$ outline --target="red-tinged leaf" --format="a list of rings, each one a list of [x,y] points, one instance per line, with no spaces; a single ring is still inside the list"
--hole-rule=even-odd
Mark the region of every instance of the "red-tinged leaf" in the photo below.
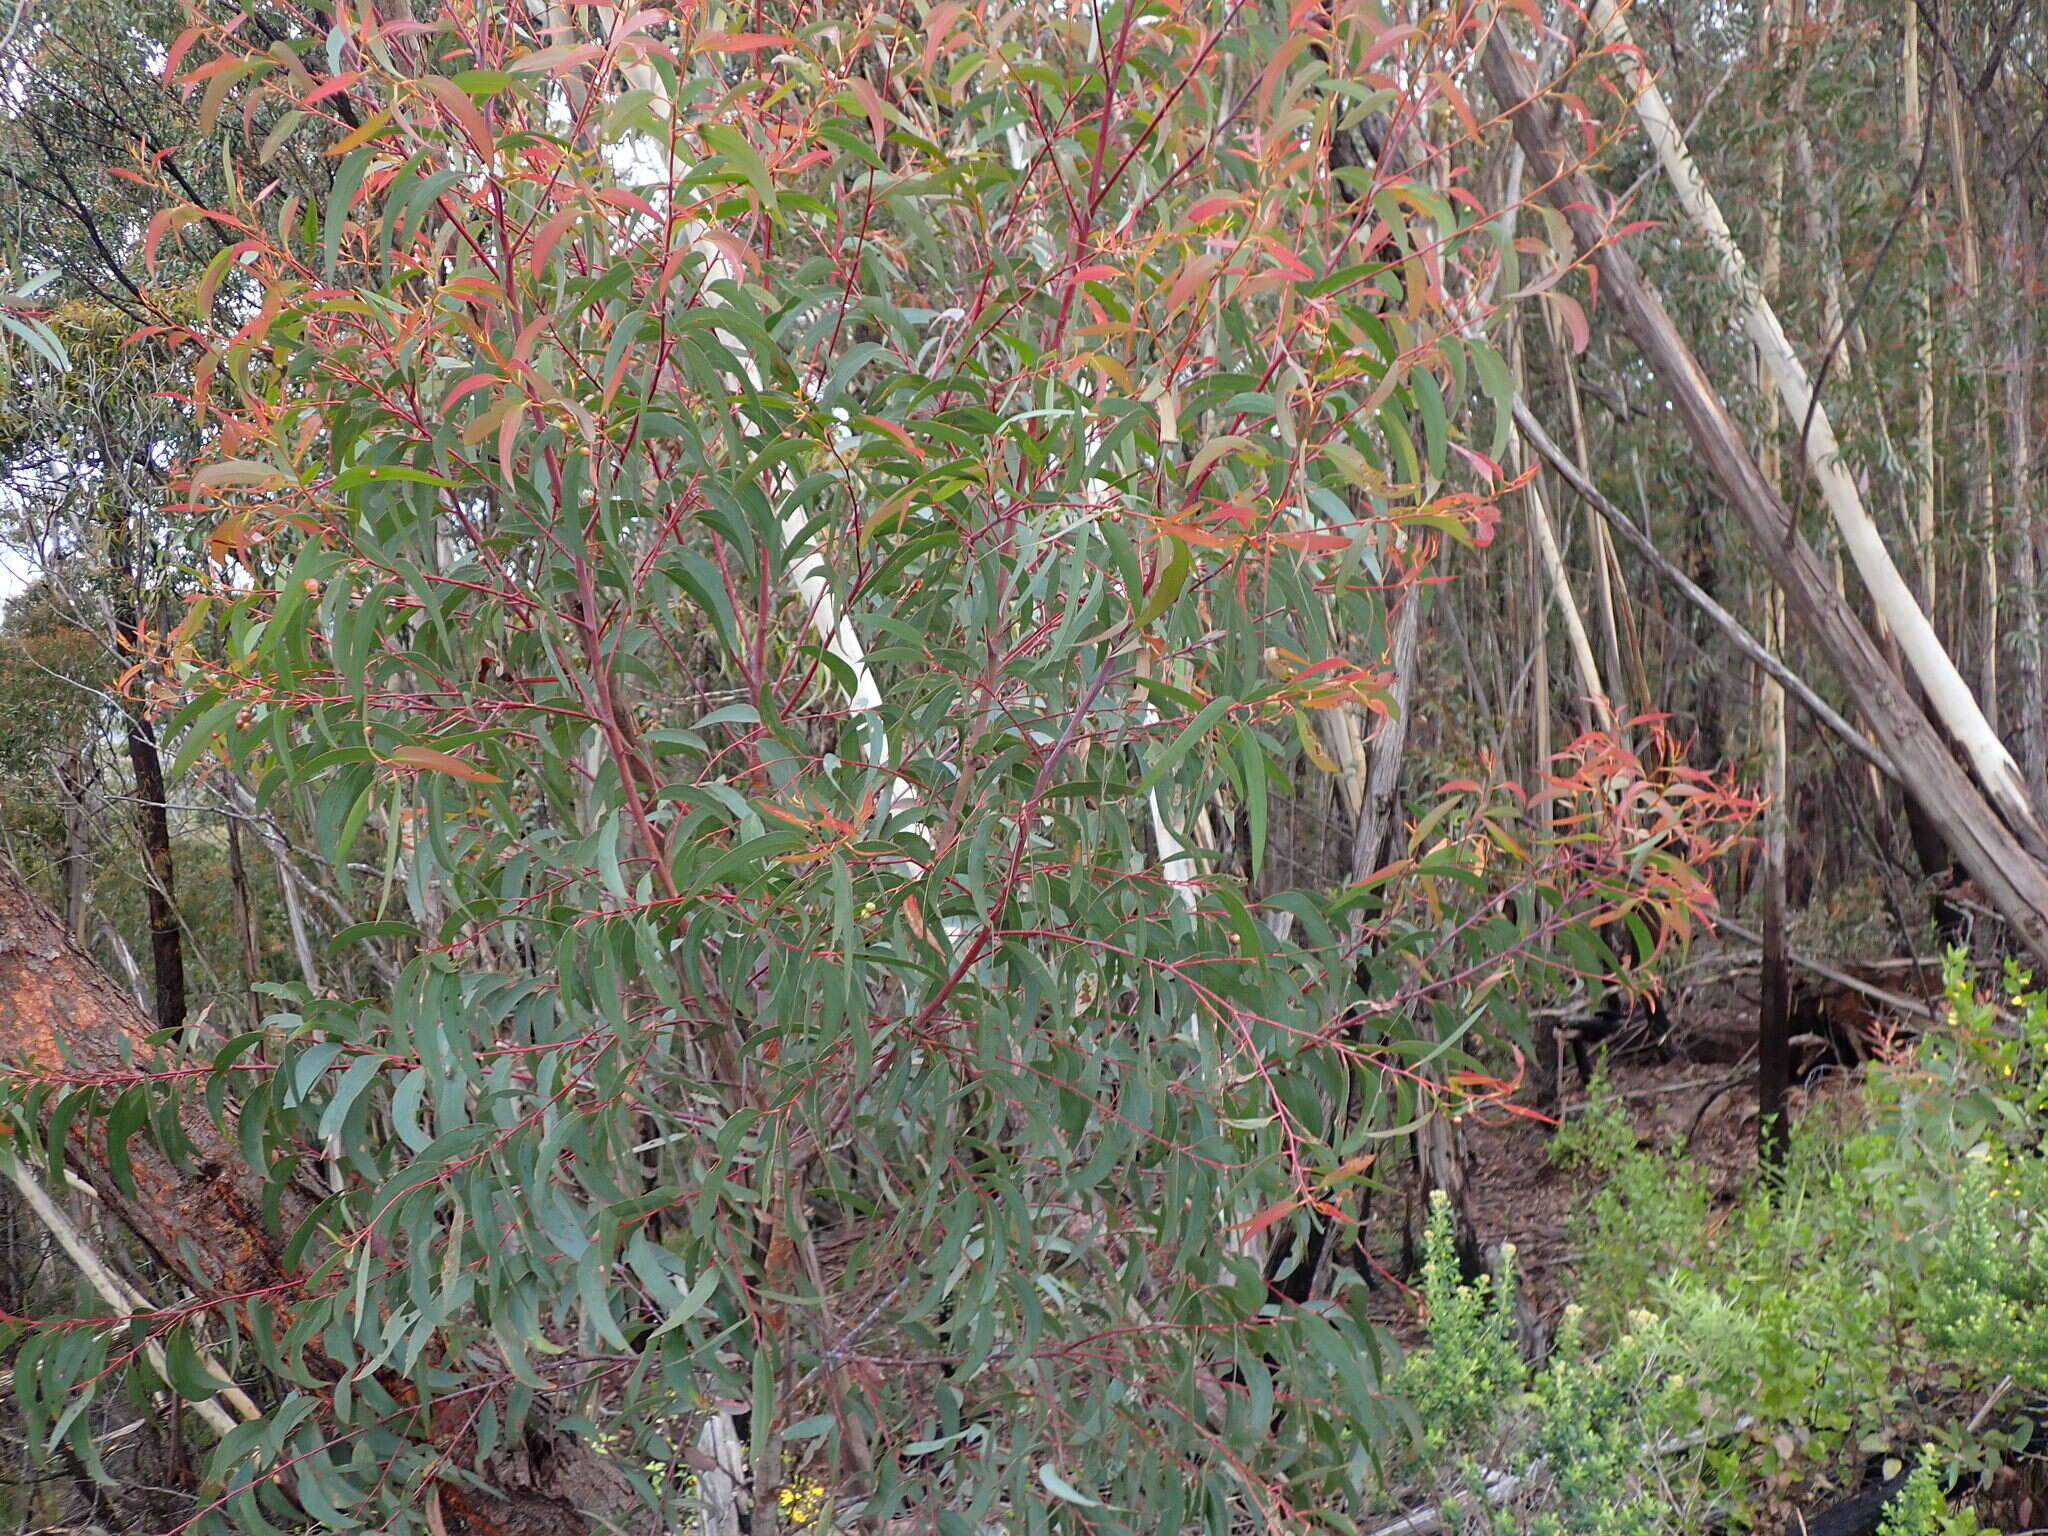
[[[874,145],[879,151],[885,142],[887,118],[883,100],[873,84],[865,76],[857,75],[848,80],[848,91],[862,107],[868,118]]]
[[[1481,137],[1480,125],[1465,97],[1449,74],[1442,71],[1434,71],[1430,78],[1437,84],[1444,99],[1450,103],[1468,140],[1473,143],[1479,142]]]
[[[1303,262],[1296,253],[1269,237],[1263,242],[1269,254],[1296,280],[1307,280],[1314,276],[1313,270]]]
[[[660,216],[651,204],[643,196],[621,188],[607,188],[594,193],[594,200],[601,204],[626,210],[651,220],[659,220]]]
[[[512,398],[503,398],[489,406],[474,419],[464,426],[460,434],[460,440],[465,447],[473,447],[496,432],[508,412],[519,402]],[[444,403],[443,414],[448,412]]]
[[[1330,657],[1314,663],[1305,663],[1299,667],[1296,676],[1303,679],[1319,678],[1326,673],[1342,673],[1349,677],[1358,671],[1342,657]]]
[[[1182,540],[1195,547],[1223,551],[1233,551],[1239,548],[1243,541],[1240,537],[1220,535],[1183,521],[1163,521],[1157,524],[1159,532]]]
[[[1285,547],[1309,554],[1327,554],[1340,552],[1351,548],[1351,541],[1347,535],[1313,530],[1290,530],[1273,535],[1275,542]]]
[[[1342,1182],[1368,1171],[1376,1162],[1378,1153],[1364,1153],[1345,1160],[1327,1176],[1323,1182],[1326,1187],[1333,1187]]]
[[[167,87],[177,80],[177,71],[185,56],[199,39],[202,30],[193,26],[180,33],[173,43],[166,57],[160,78]]]
[[[1071,280],[1076,283],[1102,281],[1112,279],[1119,275],[1116,268],[1099,264],[1091,264],[1075,269],[1071,276]]]
[[[1288,1197],[1269,1205],[1247,1221],[1229,1230],[1235,1233],[1248,1237],[1255,1237],[1289,1215],[1304,1203],[1297,1197]]]
[[[177,83],[187,89],[210,80],[224,73],[247,68],[247,61],[235,55],[222,55],[194,68]]]
[[[442,398],[441,409],[444,416],[452,411],[453,407],[468,394],[503,382],[500,376],[485,372],[480,372],[465,379]]]
[[[241,67],[224,70],[208,80],[196,114],[196,119],[202,133],[210,135],[215,132],[220,111],[233,87],[246,71],[246,64],[240,60],[232,60],[228,63]]]
[[[704,34],[693,41],[690,51],[727,53],[750,52],[773,48],[786,48],[793,45],[793,39],[785,34],[750,33],[716,33]]]
[[[1522,298],[1532,297],[1549,290],[1571,269],[1569,265],[1561,263],[1552,266],[1513,293],[1504,296],[1501,302],[1504,306]],[[1538,242],[1536,254],[1548,254],[1550,248],[1546,243]]]
[[[310,107],[329,97],[345,93],[362,79],[361,71],[352,71],[345,74],[331,76],[301,100],[300,105]]]
[[[610,37],[614,45],[658,23],[672,19],[666,10],[639,10],[619,21],[611,30]]]
[[[1577,301],[1564,292],[1554,290],[1547,297],[1568,336],[1573,354],[1583,354],[1589,344],[1590,332],[1586,314]]]
[[[498,459],[504,483],[509,486],[516,483],[513,453],[519,428],[529,402],[518,401],[508,410],[499,426],[497,437]]]
[[[173,214],[178,210],[167,208],[159,210],[150,217],[145,233],[144,258],[146,270],[154,276],[158,257],[158,252],[163,236],[171,230]]]
[[[530,271],[536,280],[541,277],[556,246],[581,215],[582,209],[572,206],[557,213],[546,222],[536,234],[529,258]]]
[[[1272,119],[1274,94],[1280,82],[1288,78],[1295,59],[1317,38],[1314,32],[1304,29],[1292,36],[1276,50],[1269,60],[1258,87],[1257,96],[1257,113],[1261,122],[1269,124]]]
[[[385,761],[422,771],[439,772],[470,783],[486,784],[503,782],[502,777],[479,768],[451,754],[427,747],[407,745],[394,749]]]
[[[1244,199],[1234,195],[1213,195],[1197,202],[1187,211],[1186,218],[1190,224],[1203,223],[1242,207]]]
[[[954,0],[944,0],[932,8],[926,18],[926,38],[922,59],[923,68],[927,73],[931,71],[948,34],[964,12],[964,6]]]
[[[474,100],[453,81],[443,76],[428,75],[417,78],[415,82],[423,91],[432,96],[460,127],[479,159],[488,165],[495,156],[495,143],[482,113]]]
[[[208,553],[215,562],[224,562],[231,553],[242,557],[245,564],[252,533],[252,515],[246,511],[231,514],[214,527],[208,537]]]
[[[729,231],[713,229],[705,232],[698,241],[698,246],[710,246],[719,259],[706,274],[706,281],[726,279],[738,282],[746,272],[758,271],[758,255],[752,248]]]
[[[388,109],[377,113],[324,152],[330,157],[344,156],[355,149],[381,136],[391,127],[392,114]]]
[[[1167,298],[1168,313],[1176,312],[1188,302],[1198,290],[1205,288],[1218,267],[1218,258],[1204,255],[1190,258],[1183,266],[1173,282]]]
[[[603,50],[599,45],[590,43],[552,45],[535,50],[509,63],[507,70],[514,74],[545,73],[560,79],[576,68],[602,57]]]
[[[1485,454],[1460,443],[1452,442],[1448,446],[1463,458],[1488,481],[1497,482],[1506,477],[1502,465]]]
[[[917,444],[900,424],[882,417],[871,416],[862,418],[863,423],[877,428],[898,441],[921,462],[927,457],[926,451]]]
[[[1359,71],[1369,70],[1381,59],[1420,32],[1419,27],[1413,24],[1405,24],[1390,27],[1380,34],[1368,47],[1358,67]]]

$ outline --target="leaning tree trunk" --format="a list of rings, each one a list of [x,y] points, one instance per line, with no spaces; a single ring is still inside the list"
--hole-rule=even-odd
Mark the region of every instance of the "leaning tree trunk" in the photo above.
[[[89,1110],[73,1118],[67,1154],[95,1185],[104,1203],[203,1304],[236,1309],[247,1327],[246,1303],[262,1297],[281,1326],[287,1326],[304,1277],[282,1263],[288,1238],[312,1215],[318,1195],[289,1185],[278,1202],[276,1226],[265,1218],[266,1177],[245,1162],[239,1148],[189,1095],[178,1120],[190,1149],[181,1166],[160,1153],[145,1130],[127,1140],[133,1195],[114,1176],[102,1116]],[[0,860],[0,1080],[19,1090],[47,1083],[62,1090],[97,1087],[104,1099],[147,1081],[162,1052],[149,1042],[156,1025],[121,986],[98,966],[9,865]],[[451,1478],[435,1487],[441,1526],[450,1536],[583,1536],[597,1524],[569,1501],[530,1491],[502,1498]]]
[[[1736,291],[1744,327],[1778,392],[1822,498],[1881,618],[1898,638],[1901,652],[1932,708],[1970,762],[1979,786],[2022,846],[2048,859],[2048,835],[2021,772],[1996,732],[1996,619],[1988,619],[1983,700],[1974,697],[1895,564],[1852,476],[1828,415],[1696,166],[1613,0],[1593,0],[1591,18],[1605,40],[1619,48],[1635,95],[1635,108],[1693,229],[1711,247],[1723,276]],[[1996,603],[1997,569],[1994,540],[1986,543],[1986,597]],[[1509,58],[1504,37],[1496,30],[1486,66],[1491,81],[1494,57]],[[1974,236],[1966,210],[1962,227],[1974,274]],[[1534,121],[1525,114],[1518,121],[1518,130]]]
[[[1783,502],[1761,474],[1737,425],[1631,255],[1614,241],[1604,199],[1570,153],[1556,105],[1537,99],[1531,72],[1498,26],[1487,41],[1482,63],[1490,88],[1502,104],[1548,198],[1567,220],[1577,247],[1600,271],[1602,299],[1618,308],[1622,322],[1664,384],[1682,421],[1797,615],[1836,671],[1873,734],[1944,838],[2030,951],[2048,961],[2048,876],[1953,758],[1844,600]]]

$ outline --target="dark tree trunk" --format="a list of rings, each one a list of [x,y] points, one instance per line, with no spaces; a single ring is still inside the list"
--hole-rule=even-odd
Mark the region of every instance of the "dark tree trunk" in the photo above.
[[[1777,838],[1765,853],[1761,993],[1759,1009],[1758,1064],[1759,1154],[1765,1167],[1781,1167],[1790,1143],[1785,1103],[1790,1071],[1790,1000],[1785,928],[1786,873],[1782,840]]]
[[[148,920],[150,929],[156,1022],[160,1029],[181,1029],[188,1015],[182,937],[175,901],[175,870],[161,757],[153,726],[140,708],[129,708],[126,718],[127,748],[134,780],[138,828],[142,841]]]

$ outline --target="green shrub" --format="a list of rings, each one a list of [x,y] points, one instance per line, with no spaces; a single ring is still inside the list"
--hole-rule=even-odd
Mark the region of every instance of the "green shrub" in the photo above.
[[[1701,1170],[1680,1151],[1644,1147],[1619,1105],[1597,1080],[1590,1108],[1556,1135],[1553,1155],[1599,1181],[1576,1214],[1581,1303],[1567,1312],[1551,1362],[1531,1374],[1514,1353],[1510,1295],[1500,1283],[1459,1284],[1446,1209],[1433,1210],[1424,1275],[1428,1343],[1398,1378],[1426,1427],[1412,1482],[1464,1492],[1461,1518],[1494,1532],[1597,1536],[1766,1525],[1818,1483],[1849,1487],[1867,1458],[1925,1446],[1885,1525],[1887,1536],[1966,1536],[1981,1529],[1971,1511],[1948,1512],[1941,1487],[1954,1474],[1987,1476],[2014,1447],[1999,1425],[1962,1430],[1992,1391],[2048,1389],[2048,1161],[2038,1144],[2048,1105],[2048,1003],[2023,973],[2008,969],[1997,1005],[1977,995],[1960,955],[1946,963],[1947,1021],[1870,1069],[1856,1094],[1815,1104],[1795,1130],[1785,1167],[1720,1210]]]
[[[1886,1511],[1879,1528],[1879,1536],[1977,1536],[1984,1531],[1973,1510],[1951,1511],[1944,1495],[1937,1454],[1931,1446],[1923,1449],[1909,1477]]]
[[[1433,1455],[1454,1443],[1469,1441],[1491,1423],[1521,1386],[1526,1372],[1514,1340],[1512,1249],[1506,1255],[1499,1281],[1484,1276],[1475,1284],[1463,1284],[1448,1200],[1441,1191],[1433,1193],[1424,1246],[1423,1285],[1428,1347],[1405,1363],[1398,1383],[1424,1426],[1424,1448]]]

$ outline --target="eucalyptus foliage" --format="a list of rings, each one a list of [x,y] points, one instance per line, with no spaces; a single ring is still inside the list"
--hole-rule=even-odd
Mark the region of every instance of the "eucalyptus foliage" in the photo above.
[[[205,1103],[276,1184],[324,1197],[288,1245],[292,1287],[126,1325],[168,1341],[172,1391],[212,1393],[197,1344],[268,1396],[210,1459],[218,1528],[431,1529],[443,1483],[546,1483],[534,1437],[558,1434],[620,1485],[593,1524],[642,1504],[681,1520],[715,1489],[721,1429],[741,1442],[758,1531],[821,1488],[843,1518],[954,1531],[1345,1529],[1386,1440],[1410,1431],[1357,1273],[1305,1308],[1269,1292],[1268,1259],[1308,1219],[1349,1222],[1376,1158],[1445,1100],[1501,1091],[1471,1071],[1470,1037],[1511,1040],[1532,980],[1513,960],[1537,936],[1587,972],[1607,963],[1587,915],[1633,905],[1682,918],[1721,805],[1703,786],[1591,741],[1560,766],[1541,820],[1517,785],[1448,785],[1383,870],[1291,890],[1268,873],[1274,804],[1338,765],[1329,721],[1391,718],[1390,614],[1492,533],[1509,377],[1483,322],[1535,273],[1464,167],[1478,131],[1455,81],[1476,22],[1456,9],[1401,29],[1367,5],[1320,33],[1250,5],[977,11],[949,3],[845,18],[796,6],[624,15],[444,7],[416,21],[282,8],[188,31],[165,72],[240,156],[225,207],[166,203],[146,242],[156,256],[203,228],[235,233],[159,338],[192,362],[191,412],[210,445],[180,479],[194,595],[150,659],[183,773],[232,768],[268,807],[298,807],[362,920],[334,938],[403,967],[388,995],[271,986],[278,1011],[230,1040],[189,1031]],[[29,1404],[47,1441],[77,1436],[65,1406],[111,1358],[149,1379],[115,1334],[65,1332],[39,1348]],[[173,1080],[117,1097],[89,1087],[36,1101],[136,1137]],[[1368,131],[1412,149],[1369,165],[1330,151]],[[332,166],[323,186],[265,172],[300,157]]]

